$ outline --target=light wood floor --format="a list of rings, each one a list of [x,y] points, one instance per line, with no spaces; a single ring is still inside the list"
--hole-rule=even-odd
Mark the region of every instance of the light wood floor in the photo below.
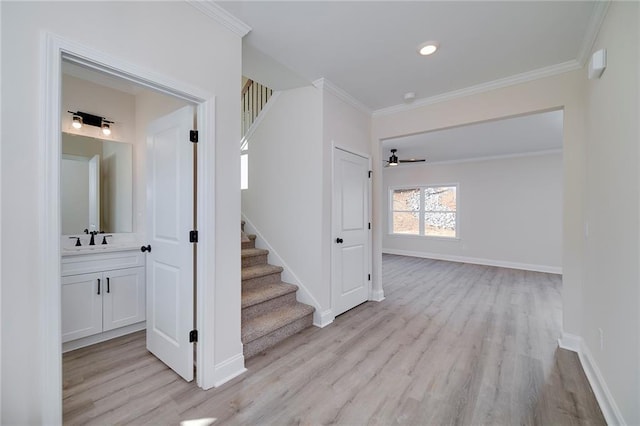
[[[178,424],[180,420],[208,417],[218,418],[217,424],[261,425],[265,424],[496,425],[602,425],[606,424],[575,354],[556,348],[561,328],[561,277],[557,275],[388,255],[383,256],[383,279],[386,298],[382,303],[368,302],[338,317],[333,324],[323,329],[312,327],[271,350],[248,361],[248,372],[219,388],[205,391],[183,380],[145,351],[144,331],[63,355],[65,424]]]

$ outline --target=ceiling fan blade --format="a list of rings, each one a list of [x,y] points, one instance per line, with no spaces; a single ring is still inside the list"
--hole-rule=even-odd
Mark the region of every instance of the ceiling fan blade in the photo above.
[[[398,161],[401,163],[411,163],[420,162],[424,162],[427,160],[425,159],[408,159],[404,160],[402,159]]]

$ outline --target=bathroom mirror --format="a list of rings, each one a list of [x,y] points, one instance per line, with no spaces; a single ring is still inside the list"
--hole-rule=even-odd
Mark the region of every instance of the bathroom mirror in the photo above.
[[[102,231],[108,233],[132,233],[133,203],[132,155],[132,144],[103,140],[84,136],[62,133],[61,184],[61,222],[63,235],[81,234],[86,229],[90,231]]]

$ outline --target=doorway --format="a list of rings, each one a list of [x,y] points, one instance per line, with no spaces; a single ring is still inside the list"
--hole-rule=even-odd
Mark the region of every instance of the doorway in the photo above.
[[[44,200],[46,215],[42,218],[45,240],[41,254],[44,262],[43,287],[48,304],[42,307],[43,315],[43,344],[46,349],[43,354],[43,364],[46,377],[43,390],[46,418],[61,418],[62,385],[61,380],[61,296],[60,261],[61,257],[60,194],[59,176],[60,172],[61,130],[60,118],[63,114],[61,99],[62,63],[66,61],[101,72],[111,77],[169,95],[195,106],[199,117],[200,153],[197,160],[197,189],[193,195],[198,199],[210,200],[207,194],[211,192],[211,182],[202,177],[211,171],[212,151],[207,150],[207,140],[211,140],[214,121],[213,108],[214,99],[210,94],[140,69],[130,64],[104,55],[97,51],[78,46],[52,35],[48,35],[45,61],[46,83],[44,109],[45,122],[42,126],[44,134],[43,160],[46,179]],[[212,332],[203,319],[206,309],[197,309],[196,325],[202,337],[195,351],[197,358],[204,360],[214,358],[210,354],[211,348],[203,344],[208,332]],[[199,387],[208,388],[213,386],[213,377],[208,377],[203,368],[199,369],[195,378]],[[196,274],[198,283],[204,283],[203,261],[197,263]],[[197,259],[208,257],[204,246],[197,251]],[[198,203],[198,215],[204,207],[204,203]],[[202,287],[197,286],[196,294],[202,293]],[[202,225],[199,232],[206,231]],[[197,303],[203,303],[199,298]]]
[[[62,335],[64,352],[93,344],[143,329],[147,326],[147,349],[187,381],[193,380],[195,362],[190,333],[195,328],[194,254],[195,242],[189,240],[190,231],[195,230],[194,163],[197,146],[188,139],[197,122],[193,106],[181,100],[143,88],[115,77],[63,60],[62,97],[63,106],[62,123],[61,205],[62,209]],[[70,171],[68,155],[88,153],[87,168],[98,172],[64,179]],[[110,124],[108,133],[82,119],[90,115],[86,111],[106,116],[102,121]],[[90,237],[82,234],[83,229],[100,234],[90,236],[95,245],[86,245]],[[154,248],[141,253],[131,253],[141,246]]]

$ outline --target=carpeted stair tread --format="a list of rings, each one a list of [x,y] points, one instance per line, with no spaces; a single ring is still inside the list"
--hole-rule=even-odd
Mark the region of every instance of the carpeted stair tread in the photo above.
[[[241,245],[242,249],[254,248],[255,246],[256,235],[252,234],[245,234],[243,235],[247,237],[247,239],[243,238],[241,238]]]
[[[242,341],[245,345],[261,337],[265,336],[306,316],[311,314],[316,310],[311,306],[300,303],[289,306],[285,306],[245,322],[242,327]]]
[[[281,282],[277,283],[271,283],[249,288],[243,288],[241,297],[242,303],[242,309],[244,309],[264,302],[290,293],[294,293],[298,290],[298,286],[288,283]]]
[[[241,275],[242,281],[246,280],[265,276],[273,274],[281,273],[284,269],[282,267],[268,264],[259,265],[242,268]]]
[[[264,249],[252,248],[246,248],[248,249],[243,249],[241,250],[241,254],[242,258],[252,257],[264,255],[268,255],[269,251]]]

